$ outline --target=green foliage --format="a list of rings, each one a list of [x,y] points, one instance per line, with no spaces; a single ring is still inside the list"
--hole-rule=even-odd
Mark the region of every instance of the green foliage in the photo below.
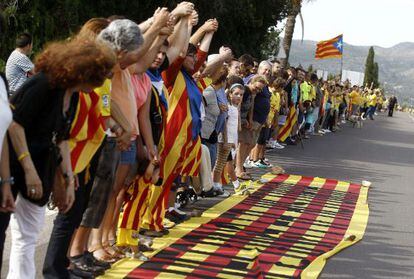
[[[336,78],[337,77],[333,74],[329,73],[328,76],[328,80],[335,80]]]
[[[379,86],[379,68],[378,63],[375,62],[375,55],[374,48],[370,47],[366,61],[365,67],[365,71],[364,84],[370,86],[371,86],[372,83],[375,89]]]
[[[271,59],[276,58],[277,55],[279,51],[280,45],[280,38],[279,36],[282,30],[278,30],[275,26],[273,26],[268,29],[268,33],[266,34],[263,42],[260,47],[261,51],[261,58],[264,59]]]
[[[17,34],[24,31],[30,32],[34,38],[34,50],[38,52],[47,41],[65,38],[78,31],[80,26],[89,19],[93,17],[107,17],[113,15],[122,15],[139,22],[151,17],[157,7],[167,5],[172,10],[179,1],[164,1],[158,0],[148,1],[138,0],[134,1],[126,0],[111,1],[107,0],[96,1],[76,0],[8,0],[3,0],[0,6],[4,9],[8,23],[8,30],[1,47],[0,58],[5,59],[14,48],[14,41]],[[229,0],[213,0],[209,1],[193,0],[199,14],[200,24],[210,18],[217,18],[221,24],[212,44],[212,51],[217,51],[221,45],[227,45],[233,48],[234,52],[238,56],[244,53],[249,53],[257,57],[261,55],[259,45],[268,35],[268,28],[275,25],[287,15],[289,0],[266,0],[262,1],[248,0],[233,1]]]

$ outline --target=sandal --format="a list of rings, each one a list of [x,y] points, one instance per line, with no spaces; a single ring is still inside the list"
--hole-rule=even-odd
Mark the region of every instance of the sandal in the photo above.
[[[101,246],[96,246],[88,250],[90,251],[88,252],[92,253],[93,257],[99,261],[108,262],[106,263],[112,264],[116,262],[117,262],[118,259],[113,257]],[[98,251],[103,251],[103,253],[99,253]]]
[[[242,174],[237,175],[237,178],[241,180],[251,180],[251,176],[247,173],[245,172],[240,173]]]
[[[112,245],[108,242],[104,242],[106,243],[102,243],[102,246],[105,251],[112,257],[118,259],[118,260],[121,259],[125,258],[125,254],[116,246],[116,243],[113,243]]]

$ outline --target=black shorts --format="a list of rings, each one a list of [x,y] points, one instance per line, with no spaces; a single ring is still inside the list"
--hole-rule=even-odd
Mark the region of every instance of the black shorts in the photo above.
[[[258,137],[257,144],[261,145],[265,145],[270,138],[271,134],[271,128],[267,128],[263,127],[260,132],[259,139]]]

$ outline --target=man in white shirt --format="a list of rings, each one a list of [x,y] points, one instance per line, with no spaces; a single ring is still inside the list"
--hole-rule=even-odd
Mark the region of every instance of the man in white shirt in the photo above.
[[[28,56],[30,55],[32,51],[33,43],[31,35],[27,33],[23,33],[18,35],[16,39],[16,49],[12,52],[7,61],[6,66],[6,77],[8,81],[10,90],[12,94],[18,90],[21,86],[33,73],[34,65]]]

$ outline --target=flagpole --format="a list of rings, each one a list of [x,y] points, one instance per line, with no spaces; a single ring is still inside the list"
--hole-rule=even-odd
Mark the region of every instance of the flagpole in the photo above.
[[[341,45],[342,49],[341,57],[340,72],[340,82],[342,82],[342,78],[343,64],[343,58],[344,46],[343,35],[342,38],[342,47]]]

